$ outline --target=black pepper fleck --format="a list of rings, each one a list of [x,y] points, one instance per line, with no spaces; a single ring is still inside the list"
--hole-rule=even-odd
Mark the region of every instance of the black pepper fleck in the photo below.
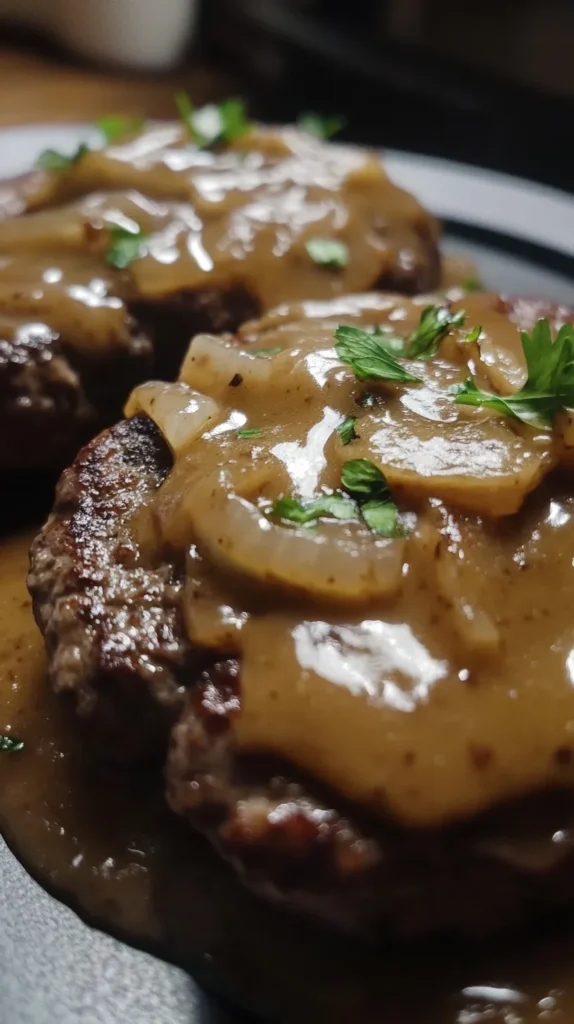
[[[473,744],[469,744],[469,756],[472,763],[477,770],[482,770],[486,768],[492,763],[494,756],[492,749],[485,745]]]
[[[243,382],[243,378],[241,374],[237,373],[234,375],[229,383],[229,387],[238,387]]]
[[[557,765],[561,767],[566,767],[571,765],[574,758],[574,753],[571,747],[565,746],[561,746],[554,751],[554,759]]]

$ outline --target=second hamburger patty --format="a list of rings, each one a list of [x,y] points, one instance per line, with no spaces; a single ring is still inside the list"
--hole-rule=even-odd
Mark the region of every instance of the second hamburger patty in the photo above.
[[[231,145],[219,143],[213,151],[193,145],[181,123],[150,127],[129,142],[86,153],[59,172],[37,172],[4,188],[4,219],[0,218],[0,438],[18,434],[18,443],[0,447],[0,468],[60,468],[89,436],[121,415],[122,403],[134,384],[150,375],[173,378],[192,334],[231,331],[279,301],[327,297],[352,289],[387,288],[414,294],[439,284],[438,226],[415,199],[389,181],[376,154],[349,146],[327,145],[297,130],[255,127]],[[22,339],[31,326],[43,336],[40,374],[38,349]],[[50,444],[37,444],[38,431],[50,433]]]
[[[74,694],[79,711],[107,742],[129,756],[137,752],[164,758],[170,726],[172,735],[167,774],[171,806],[205,831],[256,889],[291,906],[352,928],[381,927],[403,932],[492,930],[520,916],[573,898],[572,865],[568,849],[551,838],[573,821],[571,797],[545,794],[473,817],[466,825],[420,829],[401,826],[388,817],[377,820],[285,762],[240,754],[233,739],[233,721],[242,708],[241,665],[237,659],[193,649],[186,638],[182,616],[182,570],[170,557],[156,555],[138,513],[146,507],[169,471],[171,461],[158,429],[145,417],[137,416],[103,434],[82,451],[59,485],[54,513],[32,549],[30,584],[37,619],[46,637],[54,686]],[[508,303],[500,307],[527,327],[542,309],[531,303]]]

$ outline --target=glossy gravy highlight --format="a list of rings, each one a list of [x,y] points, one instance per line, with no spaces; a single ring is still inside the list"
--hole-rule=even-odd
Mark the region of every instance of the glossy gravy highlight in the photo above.
[[[204,290],[245,290],[261,308],[310,295],[322,298],[352,290],[365,290],[392,273],[397,282],[421,265],[427,286],[438,283],[438,262],[425,273],[424,266],[437,239],[438,227],[413,197],[389,181],[377,153],[342,145],[327,145],[298,130],[255,128],[230,147],[214,152],[191,146],[181,125],[168,124],[150,129],[128,143],[90,152],[66,171],[34,174],[3,207],[10,216],[0,221],[0,296],[3,308],[36,320],[53,315],[68,344],[81,347],[87,333],[95,346],[114,336],[113,321],[123,302],[167,300],[170,296]],[[143,232],[145,239],[140,255],[125,269],[114,269],[105,262],[112,228]],[[305,248],[311,238],[337,239],[347,247],[348,258],[343,268],[318,265]]]
[[[455,405],[448,389],[474,372],[483,386],[509,391],[524,379],[519,333],[490,296],[466,296],[467,323],[448,337],[435,358],[405,363],[421,383],[403,386],[360,382],[333,349],[336,323],[365,324],[408,336],[429,300],[369,296],[330,306],[315,302],[269,315],[250,349],[250,326],[243,331],[245,350],[206,335],[193,340],[177,385],[145,385],[133,394],[127,412],[144,411],[155,418],[175,453],[175,466],[152,506],[139,516],[142,536],[187,558],[186,625],[193,643],[241,656],[241,708],[231,726],[239,750],[271,752],[287,758],[352,799],[410,825],[433,825],[463,819],[502,800],[554,785],[574,786],[574,625],[569,604],[574,558],[574,499],[568,475],[554,472],[565,455],[559,438],[490,411]],[[323,519],[311,529],[269,517],[265,510],[281,495],[306,500],[340,488],[343,463],[362,457],[382,468],[401,511],[402,537],[380,537],[360,521]],[[358,438],[344,446],[336,428],[352,413]],[[483,325],[479,347],[465,337],[475,324]],[[361,406],[366,391],[375,392],[374,406]],[[249,428],[261,431],[256,436],[241,436]]]

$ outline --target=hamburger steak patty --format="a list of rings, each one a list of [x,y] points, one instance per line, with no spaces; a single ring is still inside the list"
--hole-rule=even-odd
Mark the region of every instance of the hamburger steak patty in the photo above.
[[[29,322],[11,317],[0,317],[0,436],[3,440],[0,458],[0,468],[16,471],[40,468],[59,469],[64,461],[74,457],[79,445],[120,414],[125,396],[152,368],[152,347],[149,339],[126,314],[125,330],[114,349],[103,361],[96,351],[79,352],[56,330],[41,322]]]
[[[180,606],[182,571],[169,560],[151,563],[138,539],[137,514],[169,473],[170,455],[154,423],[141,415],[110,428],[83,449],[59,482],[53,514],[32,546],[29,582],[37,621],[46,638],[52,685],[74,697],[79,715],[90,723],[100,746],[115,754],[165,757],[169,730],[171,735],[166,771],[169,805],[205,833],[253,889],[285,905],[352,930],[417,934],[440,931],[481,934],[551,907],[564,906],[574,898],[574,872],[569,844],[552,842],[554,836],[567,830],[574,818],[572,796],[551,792],[516,801],[457,826],[423,829],[401,827],[391,821],[372,818],[287,764],[269,758],[239,755],[234,747],[230,724],[241,708],[241,665],[222,651],[218,659],[191,650],[183,629]],[[562,322],[569,312],[528,300],[501,300],[500,306],[524,328],[530,328],[542,312]]]
[[[437,224],[415,200],[387,179],[377,154],[352,147],[326,144],[297,131],[254,127],[243,141],[197,151],[180,123],[151,126],[125,145],[86,151],[78,161],[58,172],[35,171],[0,187],[0,437],[0,469],[61,468],[91,435],[120,416],[123,402],[134,385],[151,376],[173,378],[191,337],[196,333],[231,331],[284,299],[327,298],[345,290],[393,289],[410,295],[436,287],[441,279]],[[328,240],[341,234],[348,258],[341,267],[313,260],[305,248],[309,237]],[[108,258],[115,231],[126,233],[126,222],[152,242],[124,259],[119,238],[120,258]],[[40,331],[43,344],[23,339],[26,333],[37,339]],[[50,440],[38,445],[39,431]]]

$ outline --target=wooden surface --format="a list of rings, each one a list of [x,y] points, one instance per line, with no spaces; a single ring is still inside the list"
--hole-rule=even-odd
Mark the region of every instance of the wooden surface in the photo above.
[[[189,66],[170,75],[156,76],[129,75],[82,66],[63,54],[43,52],[35,48],[11,45],[5,46],[2,41],[0,45],[0,127],[20,124],[59,121],[90,121],[105,113],[130,113],[158,117],[172,116],[174,112],[173,95],[179,88],[188,91],[194,102],[200,104],[236,91],[230,77],[209,69],[190,58]]]

